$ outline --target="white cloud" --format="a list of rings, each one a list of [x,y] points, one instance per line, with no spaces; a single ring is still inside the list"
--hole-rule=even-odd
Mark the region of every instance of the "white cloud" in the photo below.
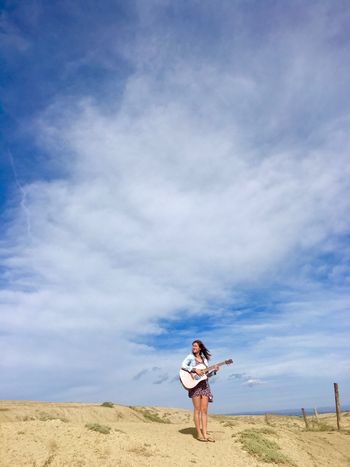
[[[37,370],[55,367],[103,372],[100,385],[86,383],[88,397],[98,397],[107,385],[120,388],[119,396],[123,402],[139,395],[129,381],[155,365],[162,369],[144,397],[151,401],[168,399],[154,388],[170,380],[182,358],[179,351],[175,354],[134,343],[138,335],[162,333],[158,320],[170,318],[184,310],[190,315],[197,316],[210,301],[233,302],[232,290],[297,280],[296,266],[302,264],[303,255],[312,257],[333,239],[332,251],[337,249],[339,236],[349,233],[350,180],[348,117],[315,124],[306,138],[285,137],[286,126],[300,124],[294,116],[302,114],[303,99],[322,99],[322,85],[330,77],[321,78],[315,90],[305,79],[322,58],[311,46],[302,57],[293,49],[282,70],[266,59],[266,49],[258,55],[258,70],[268,69],[271,79],[261,84],[256,74],[238,70],[230,63],[189,63],[177,57],[172,68],[164,67],[162,80],[141,68],[128,80],[125,92],[117,110],[99,106],[92,98],[70,106],[64,98],[51,105],[36,126],[37,138],[67,175],[60,180],[26,185],[27,205],[30,212],[32,240],[26,238],[20,209],[13,222],[6,245],[11,246],[11,252],[4,261],[10,278],[7,289],[1,293],[1,326],[7,334],[2,346],[7,355],[4,366],[15,371],[25,365]],[[289,300],[290,305],[280,309],[281,313],[261,324],[258,317],[235,326],[247,336],[258,331],[256,350],[250,347],[235,351],[248,367],[241,370],[256,375],[245,383],[252,386],[262,384],[263,378],[302,368],[301,372],[320,370],[320,359],[315,357],[305,364],[305,353],[317,346],[317,338],[332,348],[331,335],[324,329],[304,334],[285,331],[294,318],[304,320],[305,326],[318,320],[314,302],[302,306]],[[230,331],[220,330],[216,352],[230,352]],[[56,396],[66,398],[79,393],[80,383],[74,391],[68,383]],[[286,361],[276,362],[280,346],[285,353]],[[291,351],[295,342],[304,353],[295,356]],[[276,96],[274,86],[277,79],[279,85],[280,99]],[[280,329],[285,333],[280,339],[273,334]],[[297,102],[293,100],[296,90],[301,92]]]
[[[265,384],[265,382],[261,380],[257,379],[254,379],[252,378],[250,379],[243,383],[243,384],[248,386],[251,387],[263,384]]]

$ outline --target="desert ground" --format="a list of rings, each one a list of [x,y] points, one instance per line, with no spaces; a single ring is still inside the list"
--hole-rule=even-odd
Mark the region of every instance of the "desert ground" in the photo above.
[[[271,415],[261,416],[225,416],[213,415],[209,417],[209,433],[216,441],[207,443],[196,441],[192,419],[192,412],[186,410],[152,407],[130,407],[112,404],[54,403],[15,401],[0,401],[0,467],[9,467],[33,466],[37,467],[58,466],[80,467],[111,466],[190,466],[194,465],[211,466],[259,467],[276,464],[303,467],[350,466],[350,413],[342,413],[341,431],[337,431],[335,414],[325,414],[310,418],[308,431],[302,418]]]

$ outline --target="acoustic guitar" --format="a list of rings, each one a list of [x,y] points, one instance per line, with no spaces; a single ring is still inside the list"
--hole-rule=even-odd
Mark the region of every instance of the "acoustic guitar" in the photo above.
[[[204,375],[200,376],[185,369],[180,369],[179,374],[180,381],[185,389],[188,390],[194,388],[200,382],[204,380],[208,379],[208,374],[214,370],[216,366],[229,365],[233,363],[233,359],[229,359],[211,366],[207,367],[202,363],[195,366],[196,369],[204,370]]]

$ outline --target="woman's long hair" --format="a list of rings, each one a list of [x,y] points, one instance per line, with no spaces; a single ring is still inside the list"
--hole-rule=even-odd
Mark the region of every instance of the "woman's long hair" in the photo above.
[[[201,340],[195,339],[192,343],[192,346],[195,342],[196,343],[199,345],[200,349],[200,354],[203,358],[203,356],[209,361],[210,357],[211,359],[211,354],[207,348],[205,346]]]

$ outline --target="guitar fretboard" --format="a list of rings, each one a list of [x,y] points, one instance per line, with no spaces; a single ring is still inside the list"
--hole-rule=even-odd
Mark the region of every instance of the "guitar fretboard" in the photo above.
[[[225,361],[217,363],[208,367],[205,371],[206,372],[208,372],[215,368],[217,366],[221,366],[226,364],[230,364],[233,363],[232,360],[227,360],[229,361]]]

